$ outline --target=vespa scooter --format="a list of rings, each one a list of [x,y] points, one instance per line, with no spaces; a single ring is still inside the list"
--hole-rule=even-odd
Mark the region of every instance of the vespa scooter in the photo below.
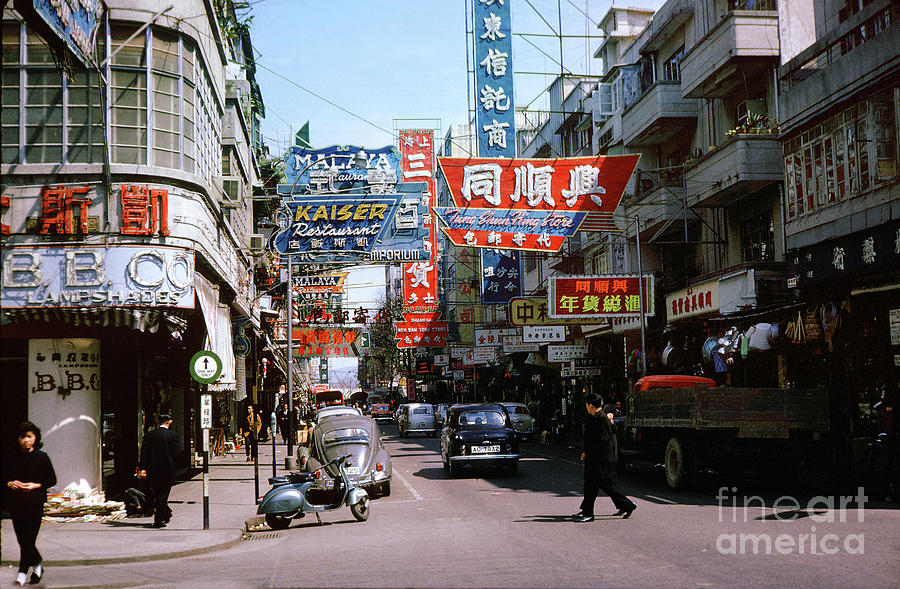
[[[361,521],[367,520],[369,515],[369,497],[366,491],[351,481],[345,470],[345,462],[351,455],[342,455],[319,468],[315,473],[296,473],[292,472],[285,476],[271,477],[268,482],[274,486],[263,497],[257,511],[258,515],[265,515],[265,520],[270,527],[277,530],[286,529],[293,518],[301,518],[308,512],[315,513],[318,519],[318,512],[337,509],[347,505],[356,520]],[[318,481],[317,472],[327,476],[326,467],[335,464],[339,474],[335,478],[335,485],[342,488],[341,499],[333,504],[311,504],[307,498],[309,489]]]

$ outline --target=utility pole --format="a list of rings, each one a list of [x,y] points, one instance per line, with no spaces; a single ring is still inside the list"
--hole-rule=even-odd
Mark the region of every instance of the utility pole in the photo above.
[[[292,368],[293,364],[293,339],[292,335],[293,325],[293,302],[292,267],[292,256],[288,253],[287,260],[287,279],[286,283],[287,293],[286,297],[287,303],[287,392],[288,407],[287,432],[287,450],[285,460],[285,468],[291,470],[295,467],[294,463],[293,448],[293,380],[292,376],[293,372]],[[273,452],[274,448],[275,429],[273,427]],[[273,455],[273,466],[275,460]]]
[[[647,376],[646,344],[645,341],[645,319],[644,292],[642,276],[641,246],[640,237],[640,219],[639,215],[635,215],[636,233],[636,242],[638,271],[640,322],[641,344],[642,376]]]

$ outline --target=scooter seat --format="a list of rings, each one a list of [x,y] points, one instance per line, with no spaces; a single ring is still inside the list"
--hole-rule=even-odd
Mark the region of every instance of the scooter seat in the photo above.
[[[296,484],[296,483],[313,482],[317,480],[315,473],[301,473],[293,472],[288,475],[290,482]]]

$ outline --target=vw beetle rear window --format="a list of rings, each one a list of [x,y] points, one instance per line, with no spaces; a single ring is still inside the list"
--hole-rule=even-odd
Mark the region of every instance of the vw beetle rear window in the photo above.
[[[332,430],[325,433],[322,438],[325,445],[330,445],[348,443],[369,443],[369,434],[367,430],[360,428],[342,428],[340,429]]]

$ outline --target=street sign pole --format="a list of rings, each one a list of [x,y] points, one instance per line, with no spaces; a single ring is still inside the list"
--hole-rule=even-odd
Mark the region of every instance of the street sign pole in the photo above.
[[[212,425],[212,395],[205,393],[201,395],[200,413],[202,434],[203,438],[202,443],[202,454],[203,458],[202,477],[203,509],[203,530],[209,530],[209,432]]]
[[[292,335],[293,323],[293,295],[292,272],[292,257],[289,253],[287,263],[287,268],[288,272],[287,281],[287,348],[287,396],[288,404],[287,435],[287,448],[285,460],[285,469],[294,469],[293,444],[293,424],[294,420],[293,407],[293,380],[292,376],[293,372],[292,368],[293,362],[293,339]],[[274,448],[274,436],[275,430],[273,426],[273,450]]]

